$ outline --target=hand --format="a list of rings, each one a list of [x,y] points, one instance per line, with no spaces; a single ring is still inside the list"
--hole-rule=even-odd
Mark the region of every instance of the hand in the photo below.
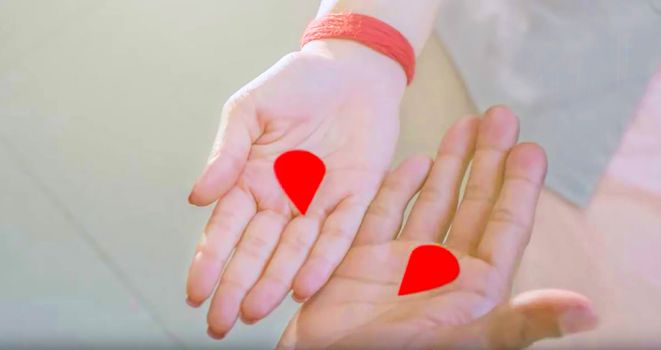
[[[592,328],[597,322],[588,299],[568,291],[543,290],[524,293],[508,301],[514,274],[530,235],[536,203],[546,170],[546,160],[543,150],[535,144],[516,144],[518,129],[517,119],[504,107],[491,108],[482,122],[476,118],[465,118],[454,124],[444,137],[429,176],[430,161],[422,156],[409,159],[387,177],[374,201],[370,206],[352,248],[324,288],[302,306],[285,331],[279,345],[282,349],[347,348],[365,349],[378,348],[522,348],[540,339]],[[448,238],[444,245],[459,259],[460,275],[452,283],[430,291],[404,296],[396,295],[411,251],[419,245],[441,243],[449,230]],[[474,158],[464,197],[455,215],[461,181],[474,152]],[[421,187],[421,191],[405,226],[399,235],[403,214],[408,202]]]
[[[208,313],[209,334],[220,339],[231,329],[240,314],[245,322],[254,322],[264,317],[277,306],[292,288],[297,298],[308,298],[322,286],[349,249],[366,209],[376,193],[393,155],[399,128],[398,115],[399,105],[406,83],[404,72],[396,62],[352,41],[312,41],[300,51],[287,56],[232,97],[224,108],[219,132],[208,165],[194,187],[189,200],[198,206],[217,202],[189,270],[187,293],[189,305],[198,306],[215,292]],[[312,151],[325,162],[327,173],[305,217],[298,214],[282,190],[273,173],[273,162],[281,154],[294,148]]]

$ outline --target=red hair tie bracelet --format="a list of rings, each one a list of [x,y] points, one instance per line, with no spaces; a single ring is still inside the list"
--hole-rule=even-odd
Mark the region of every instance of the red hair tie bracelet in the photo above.
[[[399,63],[405,71],[408,85],[412,82],[415,71],[415,53],[410,43],[398,30],[386,23],[373,17],[352,13],[330,13],[311,22],[306,29],[301,40],[301,47],[313,40],[328,39],[346,39],[358,42],[391,58]]]

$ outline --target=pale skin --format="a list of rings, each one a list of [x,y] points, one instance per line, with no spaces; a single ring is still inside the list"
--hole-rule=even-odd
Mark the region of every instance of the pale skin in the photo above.
[[[196,250],[188,275],[187,302],[194,307],[210,300],[207,318],[209,336],[223,339],[239,318],[248,323],[254,323],[268,315],[291,291],[296,300],[307,300],[323,287],[350,249],[367,210],[390,167],[399,131],[398,109],[406,86],[406,76],[398,63],[356,42],[337,40],[317,40],[284,57],[268,70],[234,94],[224,106],[216,139],[207,165],[188,198],[192,204],[203,206],[216,204]],[[430,33],[441,0],[328,0],[322,2],[318,16],[333,12],[352,11],[380,18],[399,30],[419,54]],[[293,149],[309,150],[322,158],[327,168],[327,174],[305,216],[300,215],[289,201],[277,182],[271,168],[277,156]],[[467,228],[474,224],[466,221]]]
[[[368,210],[352,248],[326,285],[301,307],[288,326],[278,345],[279,349],[385,349],[433,349],[480,348],[503,349],[522,348],[542,339],[590,329],[596,325],[597,320],[588,299],[572,292],[561,290],[540,290],[527,292],[510,299],[513,276],[530,236],[536,203],[546,170],[546,160],[543,150],[535,144],[516,144],[517,120],[506,108],[498,107],[490,110],[481,122],[478,118],[464,118],[453,125],[445,136],[433,165],[427,157],[412,157],[389,174]],[[398,290],[410,252],[422,244],[440,244],[448,234],[445,244],[458,258],[461,270],[458,279],[443,287],[407,296],[397,296]],[[472,157],[473,163],[464,197],[457,209],[458,191],[467,165]],[[404,210],[411,198],[420,191],[409,218],[402,229]]]
[[[256,322],[270,313],[291,290],[297,299],[308,299],[323,286],[348,251],[368,207],[390,166],[399,132],[399,105],[406,86],[406,76],[398,63],[358,43],[340,40],[312,41],[299,51],[289,54],[260,76],[233,95],[223,108],[218,135],[205,170],[195,184],[188,201],[196,205],[216,204],[190,266],[187,288],[187,303],[197,307],[210,298],[208,317],[209,333],[214,338],[224,338],[239,317],[249,323]],[[346,1],[323,1],[319,13],[354,11],[380,18],[400,30],[418,53],[430,34],[439,0],[419,0],[414,3],[402,0]],[[272,166],[277,156],[292,149],[307,149],[322,158],[327,168],[327,174],[305,216],[301,216],[288,200],[273,175]]]

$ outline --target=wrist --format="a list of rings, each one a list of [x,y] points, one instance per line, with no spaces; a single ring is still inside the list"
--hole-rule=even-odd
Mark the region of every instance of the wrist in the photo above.
[[[322,39],[312,41],[306,44],[301,48],[301,52],[312,54],[335,60],[339,63],[346,66],[350,72],[354,72],[358,76],[362,76],[376,84],[386,87],[393,87],[403,91],[407,84],[407,78],[405,73],[400,64],[396,61],[358,42],[341,39]]]
[[[430,35],[441,4],[441,0],[417,0],[413,1],[407,0],[323,0],[317,14],[317,19],[329,13],[350,12],[362,14],[377,18],[397,29],[409,42],[413,48],[416,55],[420,53]]]

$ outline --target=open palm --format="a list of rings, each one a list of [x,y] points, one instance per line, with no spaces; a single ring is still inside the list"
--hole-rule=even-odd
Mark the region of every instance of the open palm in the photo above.
[[[188,284],[188,302],[198,306],[215,291],[208,315],[210,336],[222,337],[229,331],[239,316],[250,323],[260,319],[277,306],[292,288],[299,298],[309,298],[323,285],[349,249],[366,209],[376,193],[393,155],[399,128],[397,115],[405,81],[404,74],[395,62],[355,43],[314,43],[306,46],[305,50],[288,55],[265,73],[233,96],[224,108],[219,134],[208,167],[195,185],[190,201],[203,206],[218,200],[190,269]],[[284,194],[273,173],[273,163],[279,155],[294,149],[308,150],[323,159],[327,173],[305,216],[299,214]],[[344,57],[336,48],[353,50]]]
[[[515,145],[517,137],[517,121],[505,108],[495,108],[490,111],[482,122],[475,118],[462,119],[453,126],[444,139],[433,167],[423,186],[429,167],[429,160],[419,157],[410,159],[389,175],[368,211],[352,248],[324,288],[303,305],[286,330],[279,344],[280,348],[475,348],[479,347],[500,348],[522,347],[542,338],[592,327],[595,321],[588,301],[583,297],[567,291],[549,290],[524,293],[508,303],[513,275],[531,231],[535,205],[547,166],[543,152],[538,146],[530,144]],[[398,296],[397,292],[411,251],[420,245],[441,243],[449,230],[446,246],[458,257],[461,272],[456,280],[443,287],[407,296]],[[455,211],[461,179],[475,150],[475,156],[465,195],[459,208]],[[422,185],[421,191],[406,225],[399,235],[405,206]]]

